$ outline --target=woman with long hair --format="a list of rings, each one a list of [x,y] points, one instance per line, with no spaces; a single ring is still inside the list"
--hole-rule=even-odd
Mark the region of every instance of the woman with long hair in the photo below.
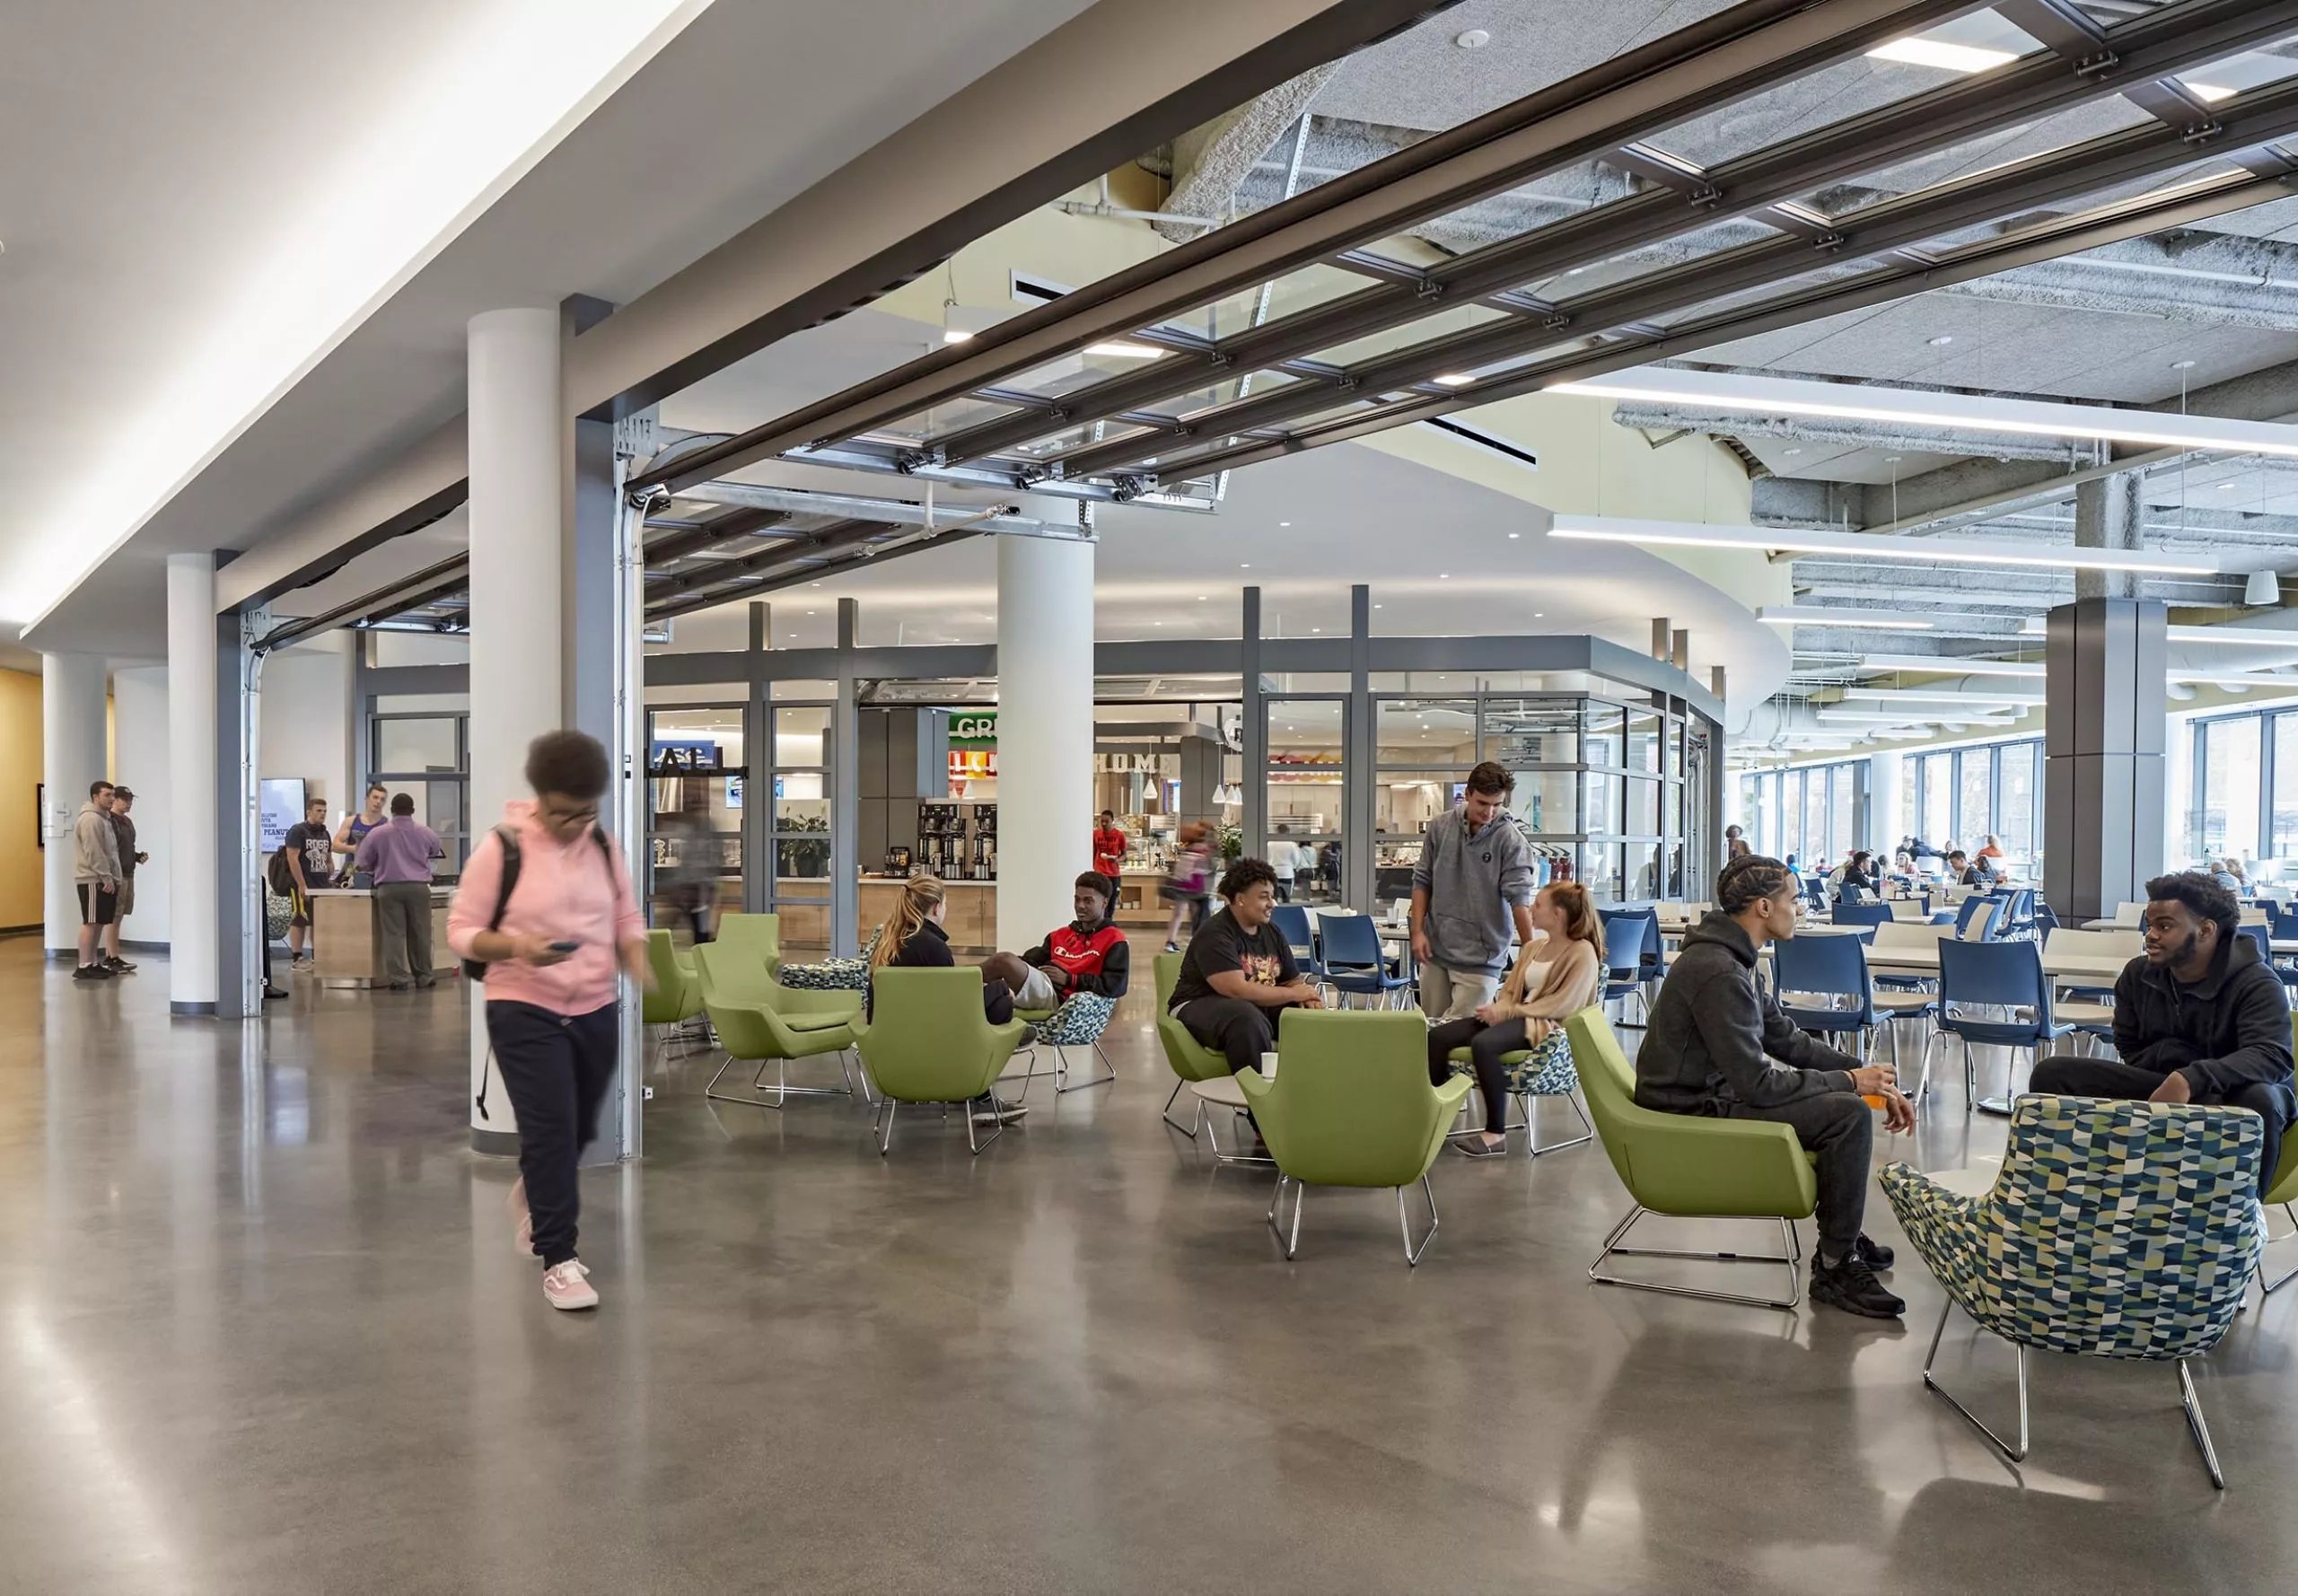
[[[870,956],[870,974],[885,968],[953,968],[956,963],[943,924],[947,908],[945,883],[928,874],[910,877],[880,931]],[[992,1024],[1003,1024],[1013,1019],[1013,999],[1008,984],[985,973],[983,993],[986,1015]],[[1004,1104],[989,1093],[971,1105],[977,1119],[984,1123],[1013,1123],[1027,1114],[1026,1107]],[[865,989],[865,1013],[873,1012],[874,989]]]
[[[1460,1143],[1461,1151],[1474,1156],[1504,1155],[1509,1069],[1501,1061],[1504,1054],[1529,1049],[1535,1057],[1521,1067],[1536,1073],[1569,1054],[1561,1021],[1598,1000],[1604,975],[1604,943],[1601,919],[1586,885],[1574,881],[1552,882],[1536,894],[1531,911],[1536,936],[1523,945],[1514,967],[1492,1001],[1478,1009],[1473,1016],[1435,1026],[1427,1035],[1431,1082],[1440,1084],[1452,1075],[1451,1052],[1467,1046],[1486,1108],[1486,1127]]]

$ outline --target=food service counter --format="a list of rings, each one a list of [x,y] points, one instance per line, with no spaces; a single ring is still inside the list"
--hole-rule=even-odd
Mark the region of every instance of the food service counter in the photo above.
[[[319,888],[310,891],[316,975],[322,987],[352,988],[386,986],[389,978],[384,966],[383,944],[373,890],[358,888]],[[452,975],[460,963],[447,945],[447,911],[454,889],[450,883],[432,886],[432,974]]]

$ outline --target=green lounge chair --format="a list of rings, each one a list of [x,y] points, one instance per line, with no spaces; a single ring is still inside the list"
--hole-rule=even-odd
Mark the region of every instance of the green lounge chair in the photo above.
[[[1408,1266],[1417,1266],[1439,1225],[1428,1174],[1472,1082],[1460,1076],[1438,1088],[1427,1081],[1425,1020],[1417,1013],[1346,1013],[1295,1009],[1284,1011],[1280,1022],[1280,1065],[1273,1081],[1251,1070],[1234,1076],[1250,1106],[1281,1176],[1267,1219],[1284,1242],[1286,1258],[1296,1257],[1302,1198],[1307,1185],[1395,1188]],[[1404,1189],[1417,1182],[1428,1203],[1430,1225],[1417,1245],[1412,1241]],[[1294,1187],[1294,1201],[1289,1235],[1276,1217],[1288,1183]]]
[[[917,969],[886,966],[873,973],[873,1016],[859,1028],[858,1048],[883,1100],[880,1106],[881,1157],[889,1151],[896,1109],[900,1102],[967,1104],[988,1092],[1027,1030],[1023,1021],[993,1026],[984,1013],[982,977],[977,968]],[[969,1149],[977,1154],[1004,1132],[1002,1126],[978,1139],[969,1107],[965,1112]]]
[[[852,1095],[852,1080],[844,1052],[855,1045],[861,998],[852,993],[803,992],[780,987],[746,950],[721,943],[699,944],[695,951],[701,999],[727,1058],[706,1087],[706,1099],[781,1109],[789,1095]],[[791,1059],[836,1053],[847,1083],[842,1088],[797,1087],[786,1083],[787,1065]],[[759,1063],[751,1094],[723,1093],[716,1090],[718,1081],[737,1060]],[[772,1098],[759,1096],[767,1062],[776,1066],[777,1086]]]

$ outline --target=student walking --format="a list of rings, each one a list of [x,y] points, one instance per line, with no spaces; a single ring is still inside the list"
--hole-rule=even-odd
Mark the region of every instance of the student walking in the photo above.
[[[109,817],[115,788],[110,781],[99,780],[91,785],[89,798],[75,818],[74,829],[75,877],[82,919],[77,939],[76,982],[109,979],[112,972],[100,959],[100,938],[116,916],[119,884],[122,878],[117,832]]]
[[[607,755],[596,739],[565,729],[536,738],[529,750],[524,775],[536,797],[506,803],[503,820],[471,852],[450,909],[448,940],[456,954],[486,965],[486,1019],[494,1061],[517,1117],[522,1174],[510,1197],[519,1251],[542,1259],[544,1299],[557,1310],[592,1309],[600,1300],[577,1254],[578,1159],[590,1142],[618,1058],[617,968],[642,986],[652,987],[645,937],[626,859],[598,823],[599,802],[610,782]]]
[[[138,967],[120,955],[123,922],[133,911],[135,900],[135,878],[137,866],[149,859],[147,855],[137,850],[136,825],[129,813],[136,794],[125,785],[115,785],[110,818],[116,835],[116,845],[121,872],[114,915],[110,925],[104,929],[105,955],[101,962],[115,975],[133,974]]]
[[[355,868],[372,874],[384,947],[386,974],[390,990],[405,991],[411,984],[427,989],[434,985],[432,941],[432,860],[444,854],[437,834],[414,820],[414,798],[403,792],[390,799],[390,819],[365,830],[355,855]]]

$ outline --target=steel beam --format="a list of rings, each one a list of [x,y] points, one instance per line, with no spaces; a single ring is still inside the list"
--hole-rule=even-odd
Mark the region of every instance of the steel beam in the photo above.
[[[1169,463],[1162,458],[1193,440],[1228,437],[1493,364],[1594,335],[1624,332],[1640,346],[1655,339],[1629,329],[1731,295],[1804,276],[1830,263],[1908,250],[1928,240],[2055,202],[2189,165],[2197,158],[2196,149],[2168,125],[2151,122],[1861,209],[1841,219],[1835,239],[1821,249],[1791,235],[1723,250],[1561,303],[1549,323],[1514,321],[1473,328],[1350,366],[1333,382],[1301,379],[1252,399],[1207,409],[1101,445],[1073,451],[1049,461],[1066,477],[1097,476],[1159,457],[1161,476],[1174,471],[1204,474],[1194,460]],[[2250,147],[2298,133],[2298,84],[2282,84],[2229,101],[2222,109],[2226,138]],[[1482,402],[1493,383],[1479,382],[1452,390],[1468,403]]]
[[[2045,54],[1884,106],[1706,171],[1631,143],[1602,157],[1646,175],[1655,188],[1396,281],[1358,291],[1222,341],[1211,358],[1167,357],[1145,369],[1057,397],[1029,414],[978,424],[926,445],[941,459],[958,462],[998,454],[1057,428],[1200,390],[1237,373],[1276,365],[1426,316],[1434,303],[1451,305],[1606,259],[1734,216],[1753,216],[1809,242],[1826,243],[1840,224],[1788,203],[1826,183],[1902,162],[2095,100],[2277,37],[2298,25],[2298,4],[2259,5],[2238,0],[2188,0],[2115,29],[2115,60],[2087,71]],[[1505,308],[1543,317],[1551,307],[1523,296]]]
[[[1194,478],[1357,437],[1510,398],[1815,320],[2111,242],[2200,221],[2293,196],[2291,178],[2260,178],[2244,171],[2043,223],[1934,257],[1901,255],[1880,269],[1680,324],[1658,336],[1622,337],[1591,353],[1576,353],[1523,366],[1467,388],[1438,394],[1422,394],[1275,437],[1244,437],[1224,448],[1162,464],[1159,471]]]
[[[676,489],[806,445],[857,437],[1118,334],[1132,335],[1185,310],[1215,301],[1710,111],[1897,37],[1980,7],[1963,0],[1742,0],[1741,4],[1300,195],[830,398],[677,461],[648,482]]]
[[[644,595],[649,618],[660,615],[660,603],[716,587],[781,565],[894,531],[887,522],[857,519],[841,521],[740,558],[712,563],[702,568],[647,586]]]
[[[918,532],[894,548],[847,545],[844,557],[829,557],[788,572],[767,575],[744,583],[737,592],[700,592],[659,606],[650,604],[645,612],[648,621],[673,618],[677,616],[772,592],[806,582],[821,581],[882,561],[987,534],[996,529],[986,523],[938,532],[930,536]]]

